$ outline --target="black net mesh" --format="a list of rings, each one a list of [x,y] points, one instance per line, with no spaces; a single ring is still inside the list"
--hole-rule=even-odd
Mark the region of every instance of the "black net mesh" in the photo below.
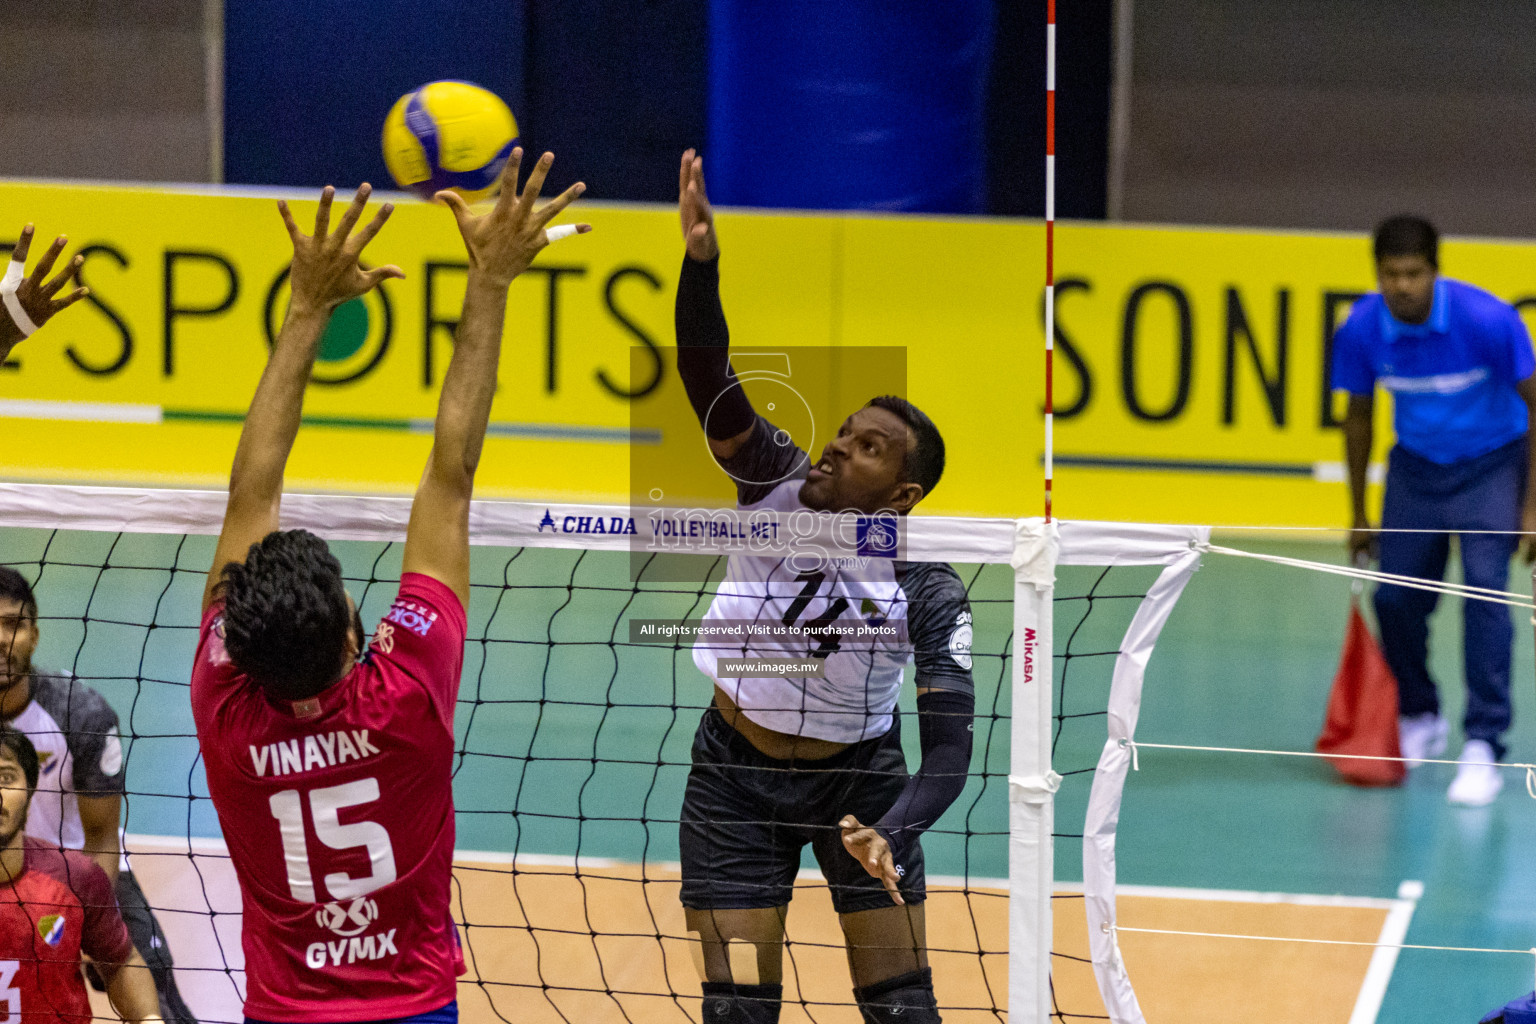
[[[470,970],[459,989],[461,1013],[470,1021],[697,1021],[701,1002],[693,946],[678,901],[678,818],[694,732],[711,690],[685,645],[631,644],[626,620],[698,618],[707,606],[725,561],[703,562],[702,585],[637,579],[627,553],[559,549],[475,547],[468,648],[457,716],[457,864],[453,897]],[[202,1020],[239,1020],[243,979],[239,939],[239,895],[203,778],[188,700],[199,601],[214,542],[210,537],[0,528],[0,560],[34,581],[41,615],[36,669],[69,672],[102,694],[118,715],[127,764],[124,823],[133,870],[174,957],[180,992]],[[1007,1009],[1007,789],[1013,580],[1008,566],[956,565],[974,606],[977,707],[972,775],[961,797],[924,840],[928,876],[927,933],[939,1004],[947,1021],[1002,1017]],[[1138,593],[1120,576],[1065,570],[1058,620],[1057,770],[1066,775],[1059,813],[1058,878],[1080,878],[1074,837],[1103,732],[1102,714],[1112,656]],[[839,927],[809,849],[787,924],[784,1021],[857,1022]],[[401,554],[398,543],[334,542],[368,629],[395,596]],[[1092,1016],[1098,1005],[1056,986],[1061,1019]],[[1084,967],[1070,941],[1057,952],[1056,974]],[[902,730],[909,766],[918,764],[917,729]],[[1068,893],[1057,903],[1058,916],[1080,915]],[[910,667],[901,706],[913,707]]]

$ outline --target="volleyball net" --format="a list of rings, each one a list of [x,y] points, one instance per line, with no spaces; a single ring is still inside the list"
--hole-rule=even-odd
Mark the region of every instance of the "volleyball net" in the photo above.
[[[457,847],[453,899],[470,971],[459,988],[465,1020],[677,1022],[700,1019],[696,936],[685,928],[678,898],[678,819],[695,728],[712,690],[692,661],[691,640],[636,638],[629,623],[698,620],[707,608],[727,562],[719,547],[667,538],[667,558],[691,560],[692,574],[658,570],[643,549],[671,514],[612,507],[483,501],[474,504],[468,645],[456,721]],[[1165,972],[1167,963],[1121,955],[1118,905],[1121,797],[1134,762],[1143,684],[1164,626],[1211,546],[1207,528],[914,516],[905,526],[903,558],[953,563],[968,591],[974,617],[975,747],[967,788],[923,841],[928,873],[927,934],[939,1005],[946,1021],[1142,1020],[1135,982]],[[35,582],[42,638],[35,665],[75,673],[118,711],[127,762],[126,850],[175,953],[181,989],[203,1020],[240,1021],[239,895],[201,772],[187,695],[200,597],[225,502],[222,492],[0,484],[0,559]],[[1269,571],[1240,602],[1217,590],[1199,599],[1211,692],[1247,711],[1221,723],[1225,748],[1272,745],[1286,665],[1244,663],[1252,623],[1277,615],[1263,588],[1296,585],[1337,605],[1347,580],[1252,561]],[[387,611],[397,586],[409,499],[288,495],[283,526],[309,528],[330,541],[367,625]],[[807,856],[787,923],[784,1022],[858,1022],[828,887]],[[1211,809],[1168,801],[1155,784],[1127,798],[1178,832],[1197,833]],[[1289,640],[1336,658],[1338,633],[1318,635],[1311,621],[1291,624]],[[1320,721],[1322,678],[1303,694],[1308,721]],[[1198,843],[1188,853],[1197,870],[1222,874]],[[905,729],[909,765],[918,765],[917,729]],[[1197,754],[1157,752],[1181,772]]]

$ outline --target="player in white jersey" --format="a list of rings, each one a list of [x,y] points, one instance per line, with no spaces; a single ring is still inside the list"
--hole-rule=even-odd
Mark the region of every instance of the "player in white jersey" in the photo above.
[[[972,740],[971,617],[964,585],[949,565],[873,559],[860,570],[834,563],[797,573],[786,558],[735,554],[705,619],[803,627],[812,639],[758,634],[728,651],[707,640],[695,647],[695,663],[715,681],[714,699],[699,726],[681,818],[682,899],[689,929],[699,934],[703,956],[704,1019],[712,1024],[775,1024],[781,1007],[784,922],[802,848],[809,842],[826,878],[845,934],[856,1002],[868,1024],[935,1024],[939,1019],[926,952],[921,835],[959,795],[968,774]],[[903,398],[880,396],[849,416],[815,462],[751,407],[730,365],[727,328],[718,293],[718,247],[700,160],[691,149],[681,159],[679,204],[686,250],[677,298],[678,369],[714,456],[737,483],[741,509],[906,514],[936,485],[944,467],[943,439],[929,418]],[[907,660],[915,660],[922,761],[916,775],[908,775],[895,708]],[[727,656],[816,658],[825,670],[821,676],[733,678],[719,664]],[[895,623],[894,639],[849,640],[838,626]]]

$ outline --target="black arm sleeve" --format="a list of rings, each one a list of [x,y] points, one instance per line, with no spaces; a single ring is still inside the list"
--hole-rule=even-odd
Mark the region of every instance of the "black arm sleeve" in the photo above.
[[[787,434],[762,417],[752,414],[752,431],[735,454],[718,460],[719,465],[736,481],[739,505],[750,506],[764,500],[779,484],[788,479],[804,479],[811,464],[805,452],[787,440]]]
[[[909,844],[935,823],[960,794],[966,783],[972,753],[974,698],[971,693],[945,690],[932,690],[917,697],[921,754],[921,764],[892,807],[875,826],[891,846],[893,856],[899,856]]]
[[[678,373],[697,416],[709,439],[724,440],[739,435],[754,424],[755,414],[736,378],[729,359],[729,333],[719,295],[719,257],[702,262],[685,255],[679,281],[675,310]]]

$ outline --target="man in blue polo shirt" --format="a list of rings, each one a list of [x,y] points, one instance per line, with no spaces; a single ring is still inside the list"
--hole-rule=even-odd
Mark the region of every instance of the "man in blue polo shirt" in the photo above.
[[[1526,434],[1536,399],[1536,357],[1522,320],[1510,305],[1473,286],[1438,276],[1438,237],[1433,226],[1421,218],[1401,216],[1383,221],[1373,237],[1379,292],[1358,301],[1334,341],[1332,385],[1350,394],[1344,429],[1353,511],[1350,551],[1356,558],[1377,546],[1382,572],[1438,581],[1445,575],[1451,533],[1458,534],[1465,583],[1478,587],[1507,590],[1509,561],[1521,539],[1515,531],[1536,529],[1536,505],[1527,493],[1532,474]],[[1510,663],[1514,628],[1506,606],[1470,599],[1464,605],[1464,666],[1468,697],[1463,723],[1466,740],[1447,798],[1454,803],[1477,806],[1492,802],[1503,785],[1496,763],[1505,753],[1501,737],[1510,724]],[[1399,683],[1402,753],[1411,763],[1443,753],[1448,729],[1427,664],[1427,619],[1438,599],[1434,592],[1382,584],[1374,600],[1385,655]],[[1380,534],[1372,532],[1365,505],[1366,475],[1371,452],[1374,394],[1377,384],[1393,394],[1396,444],[1391,450]]]

